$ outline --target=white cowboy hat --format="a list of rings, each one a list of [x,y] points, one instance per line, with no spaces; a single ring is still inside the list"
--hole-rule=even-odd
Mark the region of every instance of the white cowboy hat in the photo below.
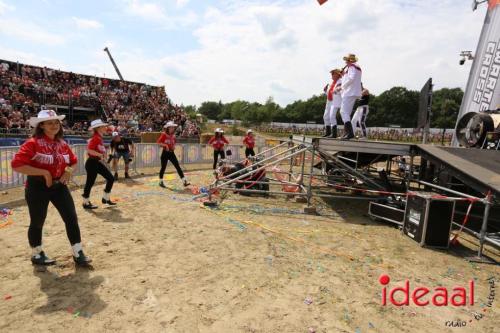
[[[253,133],[253,130],[252,129],[248,129],[246,133],[249,134],[249,133]]]
[[[100,119],[95,119],[97,120],[93,120],[90,124],[90,128],[89,126],[88,130],[92,130],[99,127],[109,126],[109,124],[104,122]]]
[[[172,127],[176,127],[179,126],[172,121],[169,121],[162,127],[167,128]]]
[[[32,117],[29,119],[29,123],[31,127],[35,127],[40,123],[46,121],[57,119],[57,120],[62,121],[65,117],[65,115],[62,115],[58,116],[54,110],[42,110],[38,113],[37,117]]]
[[[220,128],[216,128],[215,131],[215,133],[224,133],[224,131]]]

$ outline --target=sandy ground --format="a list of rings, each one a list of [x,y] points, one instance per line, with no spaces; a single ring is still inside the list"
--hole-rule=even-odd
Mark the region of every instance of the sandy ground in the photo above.
[[[500,325],[500,299],[494,300],[491,308],[486,305],[489,289],[488,278],[495,277],[497,291],[500,281],[499,266],[470,263],[463,258],[476,248],[461,247],[453,251],[440,251],[423,248],[391,226],[371,221],[366,215],[366,204],[339,200],[330,205],[316,201],[320,216],[302,215],[303,205],[281,197],[261,198],[230,195],[217,210],[207,209],[191,199],[193,194],[181,188],[179,179],[170,174],[168,190],[158,187],[155,177],[150,176],[117,183],[111,196],[120,203],[117,207],[107,208],[100,205],[101,185],[94,188],[91,199],[102,207],[92,212],[81,209],[81,189],[73,191],[86,252],[94,259],[93,270],[74,268],[62,221],[51,205],[44,230],[44,248],[48,254],[58,260],[57,265],[44,270],[35,268],[30,264],[26,233],[29,220],[26,206],[15,207],[10,219],[12,223],[0,229],[0,332],[180,332],[466,332],[497,332]],[[388,274],[391,278],[390,287],[401,286],[407,278],[412,287],[466,286],[471,279],[475,281],[475,305],[462,307],[381,306],[380,274]],[[195,171],[187,175],[197,185],[210,182],[210,172]],[[466,327],[446,328],[446,321],[465,321]],[[473,312],[483,314],[480,320],[474,319]]]

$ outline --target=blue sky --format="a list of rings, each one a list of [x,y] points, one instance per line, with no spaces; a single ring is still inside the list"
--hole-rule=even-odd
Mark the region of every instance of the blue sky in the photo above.
[[[320,7],[315,0],[245,0],[102,0],[74,1],[52,0],[0,0],[0,58],[112,78],[117,77],[102,48],[109,47],[125,79],[166,86],[168,95],[177,103],[196,104],[206,100],[220,100],[227,102],[238,99],[263,102],[271,95],[282,105],[320,93],[328,79],[328,70],[342,65],[342,56],[350,51],[359,55],[364,84],[374,93],[379,93],[397,84],[418,90],[431,75],[438,87],[465,87],[470,65],[458,66],[458,55],[461,50],[475,50],[485,11],[484,7],[472,13],[469,1],[441,0],[404,1],[400,0],[330,0]]]

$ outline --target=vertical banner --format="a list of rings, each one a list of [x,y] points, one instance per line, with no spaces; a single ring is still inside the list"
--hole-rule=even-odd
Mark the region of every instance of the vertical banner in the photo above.
[[[500,75],[500,0],[490,0],[477,48],[475,54],[468,81],[455,128],[456,129],[459,121],[464,114],[471,112],[478,112],[488,110],[494,110],[500,107],[500,84],[498,83]],[[455,130],[453,138],[452,146],[458,146]]]

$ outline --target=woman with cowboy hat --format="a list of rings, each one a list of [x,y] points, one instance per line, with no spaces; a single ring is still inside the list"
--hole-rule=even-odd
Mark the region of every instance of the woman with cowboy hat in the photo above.
[[[214,149],[214,159],[213,168],[215,171],[216,165],[217,167],[218,156],[220,155],[221,159],[225,159],[224,146],[225,144],[229,144],[229,142],[224,136],[224,131],[220,128],[216,128],[215,133],[215,135],[209,140],[208,144],[211,145]]]
[[[330,71],[332,79],[332,83],[326,86],[325,86],[324,90],[327,96],[327,100],[324,115],[325,133],[322,137],[337,138],[337,113],[340,109],[341,103],[341,98],[340,91],[341,85],[342,69],[334,69]]]
[[[99,119],[98,119],[91,122],[89,129],[93,131],[93,137],[88,141],[87,150],[88,158],[85,164],[85,168],[87,173],[87,177],[84,189],[83,198],[84,198],[83,207],[85,209],[95,209],[98,207],[91,203],[89,199],[91,191],[98,174],[102,176],[107,180],[102,198],[102,204],[115,205],[117,203],[110,201],[110,193],[112,189],[114,181],[114,177],[104,164],[104,160],[106,151],[102,136],[107,130],[108,124]]]
[[[52,265],[56,261],[49,258],[42,249],[42,232],[47,213],[49,201],[55,206],[63,220],[72,249],[74,261],[78,265],[84,266],[90,263],[91,259],[85,256],[82,248],[80,231],[74,202],[67,185],[73,171],[72,166],[76,165],[77,159],[68,145],[63,139],[63,131],[61,121],[66,117],[63,115],[59,116],[52,110],[41,110],[36,117],[31,117],[29,121],[30,125],[35,128],[34,133],[20,148],[11,163],[13,169],[17,172],[27,175],[25,194],[30,216],[30,225],[28,231],[28,238],[32,253],[31,262],[36,265]]]
[[[255,144],[255,140],[254,136],[253,131],[252,129],[248,129],[246,133],[246,135],[243,140],[243,144],[246,146],[245,153],[245,157],[247,158],[250,156],[255,156],[254,148]]]
[[[182,181],[184,186],[189,186],[190,184],[185,177],[183,172],[180,166],[177,158],[175,154],[175,147],[176,141],[175,132],[177,125],[172,121],[168,121],[164,126],[165,131],[161,134],[157,141],[158,144],[164,148],[161,155],[161,167],[159,175],[160,183],[159,181],[159,186],[164,188],[166,187],[163,182],[163,178],[167,165],[168,161],[171,161],[177,171],[178,174]]]
[[[344,129],[345,133],[342,139],[350,139],[354,137],[353,127],[351,121],[351,114],[356,100],[361,97],[362,93],[361,82],[362,70],[357,64],[358,58],[353,54],[349,54],[343,58],[346,64],[344,73],[342,78],[341,95],[342,100],[340,112],[344,123]]]

